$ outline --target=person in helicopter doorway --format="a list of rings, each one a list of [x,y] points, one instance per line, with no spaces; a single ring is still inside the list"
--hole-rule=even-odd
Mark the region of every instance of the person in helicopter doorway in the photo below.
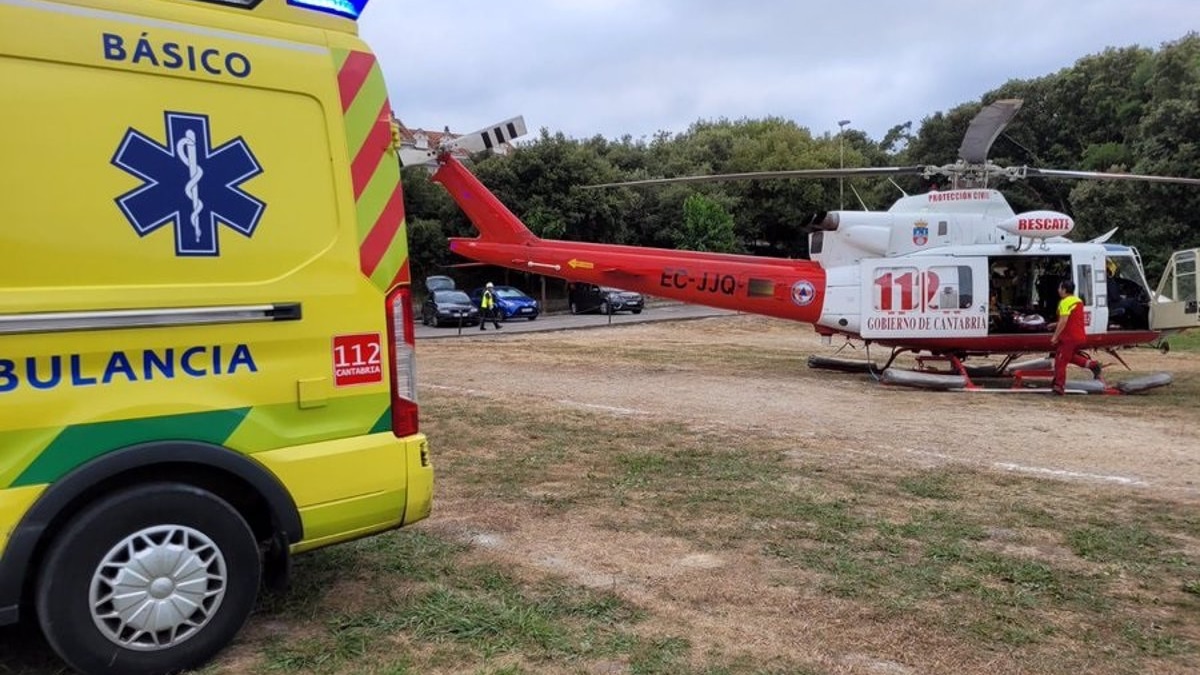
[[[1069,363],[1089,369],[1096,380],[1101,378],[1101,365],[1079,350],[1086,340],[1083,302],[1074,294],[1075,288],[1074,282],[1068,279],[1061,282],[1057,288],[1060,299],[1057,314],[1058,318],[1050,344],[1056,348],[1054,363],[1054,374],[1051,388],[1056,395],[1064,394],[1066,379],[1066,368]]]
[[[481,313],[480,326],[481,331],[486,330],[486,324],[489,319],[492,321],[496,329],[501,329],[498,317],[499,307],[496,305],[494,287],[492,282],[487,282],[481,297],[480,304]]]

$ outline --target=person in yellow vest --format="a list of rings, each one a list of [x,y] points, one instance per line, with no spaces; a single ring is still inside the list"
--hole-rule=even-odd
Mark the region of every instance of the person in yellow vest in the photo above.
[[[481,316],[480,325],[480,330],[486,330],[486,324],[489,319],[493,322],[495,328],[500,330],[501,326],[497,316],[499,309],[496,304],[493,282],[487,282],[480,301]]]
[[[1058,290],[1060,300],[1057,313],[1058,320],[1050,343],[1056,348],[1054,363],[1053,392],[1059,395],[1064,394],[1066,378],[1066,367],[1068,363],[1090,369],[1095,379],[1101,379],[1101,366],[1098,361],[1092,360],[1079,349],[1086,343],[1084,308],[1081,299],[1074,295],[1075,286],[1072,280],[1065,280],[1060,283]]]

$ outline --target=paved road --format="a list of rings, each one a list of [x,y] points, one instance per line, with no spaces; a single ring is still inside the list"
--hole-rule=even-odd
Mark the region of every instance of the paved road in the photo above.
[[[610,316],[595,314],[572,315],[568,313],[556,314],[545,314],[533,321],[519,319],[501,322],[502,329],[497,331],[489,322],[486,331],[480,331],[478,327],[445,327],[437,328],[417,324],[415,334],[417,340],[462,337],[484,337],[492,335],[523,332],[563,330],[607,327],[612,325],[689,319],[731,315],[735,312],[698,305],[674,303],[650,304],[638,315],[620,313]]]

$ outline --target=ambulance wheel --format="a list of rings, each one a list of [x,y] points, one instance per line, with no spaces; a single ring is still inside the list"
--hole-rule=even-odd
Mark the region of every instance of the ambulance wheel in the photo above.
[[[57,536],[48,551],[36,591],[36,610],[45,638],[64,661],[83,673],[169,673],[200,666],[229,644],[248,618],[255,602],[261,575],[261,562],[255,537],[242,516],[220,497],[187,484],[162,482],[133,487],[102,498],[76,515]]]

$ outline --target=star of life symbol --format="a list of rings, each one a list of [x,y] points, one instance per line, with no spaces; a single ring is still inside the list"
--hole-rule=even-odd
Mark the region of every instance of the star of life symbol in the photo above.
[[[174,228],[176,257],[219,257],[218,225],[224,225],[247,237],[254,234],[267,204],[243,192],[239,185],[264,171],[241,136],[216,148],[212,147],[207,115],[165,112],[167,142],[165,146],[132,128],[127,131],[112,160],[113,164],[144,181],[143,185],[117,198],[116,203],[139,236],[143,237],[170,223]]]

